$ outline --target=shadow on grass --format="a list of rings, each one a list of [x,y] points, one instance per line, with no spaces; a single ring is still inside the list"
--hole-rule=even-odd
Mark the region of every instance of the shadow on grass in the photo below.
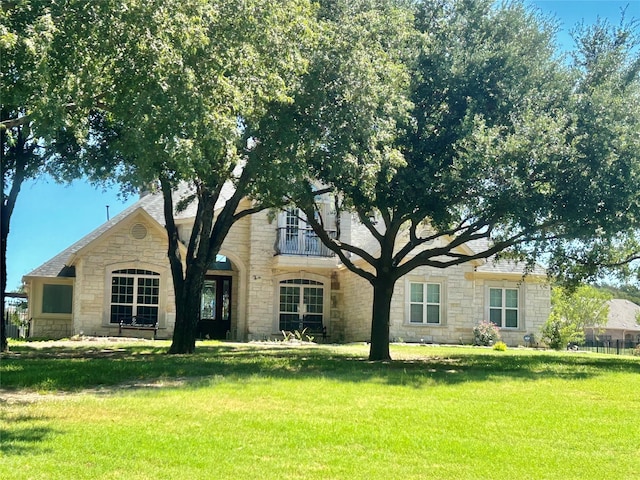
[[[148,345],[98,345],[90,347],[59,347],[32,349],[27,345],[16,348],[0,362],[0,399],[3,390],[72,391],[99,389],[109,392],[121,388],[187,385],[196,388],[212,379],[239,380],[250,378],[304,379],[321,378],[353,383],[373,381],[391,385],[409,385],[417,388],[434,383],[451,384],[474,381],[492,381],[503,379],[534,381],[547,378],[586,379],[612,371],[640,373],[640,362],[633,358],[530,352],[505,354],[486,350],[455,348],[438,350],[420,349],[408,350],[397,355],[400,359],[389,362],[368,362],[363,348],[327,346],[299,346],[205,343],[192,355],[165,355],[166,348]]]
[[[12,418],[11,415],[3,415],[2,420],[6,425],[13,424],[18,424],[8,428],[0,427],[0,452],[4,455],[34,455],[42,452],[41,444],[45,439],[54,434],[53,428],[45,426],[38,426],[33,424],[43,420],[39,417],[19,416]]]

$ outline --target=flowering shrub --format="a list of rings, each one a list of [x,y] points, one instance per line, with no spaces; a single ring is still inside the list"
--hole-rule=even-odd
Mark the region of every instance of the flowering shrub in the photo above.
[[[494,323],[487,321],[483,321],[473,327],[474,341],[474,345],[479,345],[488,346],[492,345],[501,339],[499,328]]]
[[[507,349],[507,344],[502,341],[497,341],[493,346],[493,350],[500,351],[506,351]]]

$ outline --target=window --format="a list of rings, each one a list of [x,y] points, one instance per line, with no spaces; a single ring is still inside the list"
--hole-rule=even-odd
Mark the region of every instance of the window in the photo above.
[[[296,330],[300,331],[306,328],[316,332],[322,330],[323,324],[324,298],[324,287],[321,282],[305,279],[293,279],[281,281],[279,287],[279,330],[291,331]]]
[[[113,272],[111,280],[111,304],[110,323],[118,323],[123,319],[135,317],[141,317],[153,321],[158,321],[159,289],[160,277],[159,273],[147,270],[133,269],[122,269]]]
[[[441,324],[441,285],[437,283],[424,283],[410,282],[410,295],[409,318],[410,323],[415,324]]]
[[[288,245],[298,242],[299,230],[299,224],[300,222],[298,209],[292,209],[294,208],[286,210],[285,223],[285,238]]]
[[[519,314],[518,307],[519,303],[518,296],[518,289],[500,288],[489,288],[489,320],[499,327],[510,328],[517,328]]]
[[[71,285],[43,284],[43,290],[42,313],[67,314],[72,314],[73,292],[73,288]]]

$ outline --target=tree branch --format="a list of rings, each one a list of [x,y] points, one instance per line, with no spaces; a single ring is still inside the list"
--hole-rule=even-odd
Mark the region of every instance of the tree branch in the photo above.
[[[307,210],[303,209],[308,217],[307,221],[312,227],[314,231],[325,245],[338,256],[344,265],[350,270],[365,279],[371,283],[375,279],[375,275],[355,265],[345,253],[346,252],[352,253],[359,256],[370,265],[375,268],[377,263],[377,259],[365,251],[352,245],[343,243],[338,240],[331,238],[319,221],[314,218],[313,212],[308,205]]]
[[[383,236],[375,227],[369,216],[360,208],[356,206],[356,210],[358,217],[360,221],[369,231],[376,240],[381,244],[383,240]]]

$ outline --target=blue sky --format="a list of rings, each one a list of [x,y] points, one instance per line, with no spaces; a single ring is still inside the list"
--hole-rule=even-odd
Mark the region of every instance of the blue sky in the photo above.
[[[111,217],[136,201],[134,197],[124,200],[118,196],[118,190],[113,188],[105,191],[82,181],[75,181],[70,186],[59,185],[48,179],[40,179],[23,184],[11,221],[7,253],[7,289],[12,292],[21,284],[21,277],[48,260],[96,228],[107,219],[107,204]],[[527,0],[527,4],[537,7],[543,14],[557,17],[562,29],[557,40],[564,49],[572,46],[568,33],[578,22],[594,23],[598,17],[605,18],[616,25],[619,21],[621,8],[626,8],[627,19],[640,19],[640,0]]]

